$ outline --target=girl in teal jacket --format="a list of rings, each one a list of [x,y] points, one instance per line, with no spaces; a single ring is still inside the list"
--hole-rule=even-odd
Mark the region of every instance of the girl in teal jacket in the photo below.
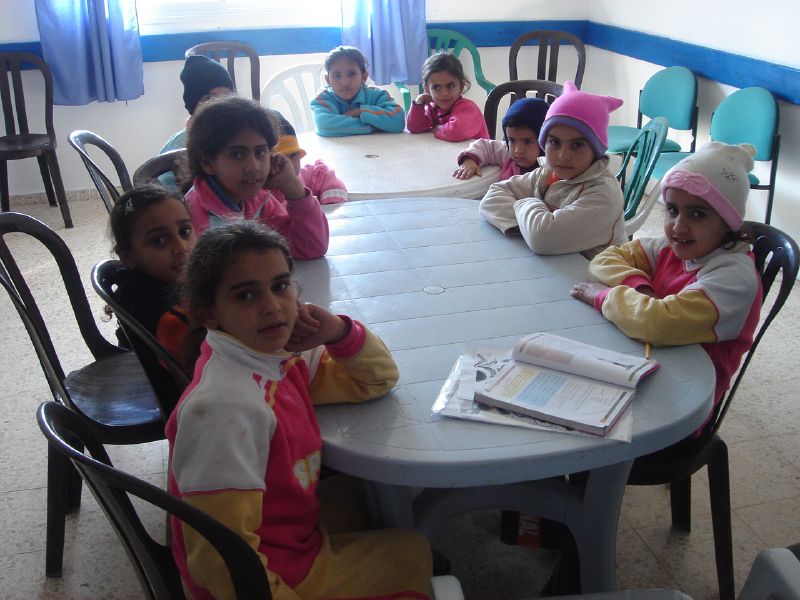
[[[368,134],[376,129],[388,132],[402,132],[405,125],[405,112],[386,91],[379,88],[366,85],[368,74],[366,59],[357,48],[340,46],[331,51],[325,61],[325,79],[328,85],[310,104],[313,111],[316,130],[318,135],[329,137]]]

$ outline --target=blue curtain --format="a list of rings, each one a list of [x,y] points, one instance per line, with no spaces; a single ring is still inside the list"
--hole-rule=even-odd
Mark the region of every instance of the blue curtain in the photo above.
[[[369,60],[371,78],[378,84],[387,84],[395,82],[420,83],[422,65],[428,55],[428,46],[426,30],[425,0],[342,0],[342,44],[357,47]]]
[[[142,60],[135,0],[35,0],[35,4],[43,56],[53,72],[54,82],[54,103],[64,105],[81,105],[96,101],[130,100],[144,94]]]

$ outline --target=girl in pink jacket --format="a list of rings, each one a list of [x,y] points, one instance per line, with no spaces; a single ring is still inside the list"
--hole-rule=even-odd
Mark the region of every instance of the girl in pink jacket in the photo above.
[[[259,220],[282,234],[288,240],[293,258],[311,259],[323,256],[327,250],[329,236],[327,220],[317,199],[301,181],[289,160],[282,153],[271,156],[270,151],[277,145],[279,126],[274,116],[256,102],[241,97],[227,96],[210,100],[196,111],[186,150],[194,186],[186,193],[185,202],[197,234],[226,221],[245,218]]]
[[[454,142],[471,139],[490,138],[481,109],[476,103],[461,96],[470,86],[470,82],[465,77],[462,65],[456,56],[446,53],[437,53],[428,57],[423,66],[422,75],[425,93],[419,95],[413,102],[408,114],[407,127],[411,133],[420,133],[433,130],[435,137],[442,140]]]

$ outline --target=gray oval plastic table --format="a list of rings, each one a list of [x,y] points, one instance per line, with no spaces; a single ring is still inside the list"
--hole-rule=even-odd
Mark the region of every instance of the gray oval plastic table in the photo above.
[[[631,443],[598,438],[470,422],[431,415],[431,407],[452,366],[467,342],[483,341],[511,345],[519,336],[536,331],[552,331],[568,337],[623,352],[644,353],[643,345],[625,336],[591,307],[568,296],[573,283],[585,277],[588,263],[581,255],[535,256],[520,237],[507,237],[479,217],[477,201],[451,198],[410,198],[362,201],[326,207],[331,234],[328,256],[312,261],[298,261],[296,268],[302,298],[363,321],[387,343],[400,369],[400,383],[386,397],[363,404],[318,407],[317,412],[324,444],[324,463],[337,470],[369,481],[383,526],[416,526],[432,540],[451,517],[476,508],[500,508],[521,510],[567,524],[575,538],[579,552],[583,592],[616,590],[615,564],[616,534],[621,502],[630,467],[634,458],[663,448],[691,434],[710,412],[715,378],[712,364],[700,346],[656,348],[652,355],[663,367],[639,385],[633,403],[633,430]],[[585,485],[575,485],[555,477],[589,470]],[[413,500],[412,488],[427,488]]]
[[[456,159],[461,150],[467,148],[472,140],[460,142],[449,142],[436,139],[432,133],[413,134],[376,132],[371,134],[342,137],[322,137],[313,132],[305,132],[298,135],[300,146],[308,153],[302,163],[312,163],[319,158],[336,172],[337,177],[345,183],[351,200],[436,196],[480,199],[499,177],[499,166],[483,166],[481,177],[474,176],[468,180],[454,179],[451,174],[457,167]]]

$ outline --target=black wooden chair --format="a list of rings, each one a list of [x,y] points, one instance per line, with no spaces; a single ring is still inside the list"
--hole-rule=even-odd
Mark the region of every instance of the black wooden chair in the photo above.
[[[32,342],[54,399],[70,407],[84,416],[103,443],[118,444],[136,444],[164,439],[164,423],[159,405],[136,355],[108,342],[100,332],[93,317],[73,256],[61,238],[44,224],[29,216],[16,213],[1,213],[0,218],[0,284],[4,288],[18,313]],[[7,234],[22,234],[37,240],[50,252],[61,274],[61,280],[83,340],[94,358],[93,362],[69,374],[65,374],[45,322],[24,275],[17,263],[14,250],[8,243]],[[46,570],[48,576],[60,576],[63,556],[65,512],[77,508],[80,501],[80,484],[75,474],[52,454],[48,453],[48,476]],[[59,279],[49,278],[47,290],[40,290],[39,294],[58,294]]]
[[[586,54],[584,43],[576,36],[567,32],[551,30],[536,30],[522,34],[512,43],[509,53],[509,79],[513,81],[519,78],[517,65],[519,52],[524,45],[538,44],[538,57],[536,63],[536,79],[547,80],[554,82],[558,81],[557,76],[558,63],[560,50],[562,45],[574,47],[578,60],[576,71],[573,82],[580,89],[585,68]],[[561,76],[560,80],[565,80],[570,78]]]
[[[549,103],[563,93],[563,86],[546,80],[516,80],[497,85],[489,94],[484,107],[484,117],[491,139],[496,139],[496,133],[498,106],[500,102],[506,95],[511,94],[510,104],[514,102],[517,98],[526,96],[528,92],[534,92],[534,96],[544,100]]]
[[[0,137],[0,206],[3,212],[10,211],[10,196],[7,161],[36,157],[48,200],[51,206],[59,205],[66,228],[73,227],[56,153],[57,142],[53,124],[53,78],[49,67],[45,61],[37,55],[26,53],[5,52],[0,54],[0,94],[6,134]],[[35,133],[30,131],[26,109],[22,75],[23,65],[27,65],[39,71],[44,79],[44,121],[45,133]]]
[[[79,154],[106,208],[110,212],[114,204],[120,195],[118,188],[122,188],[123,192],[128,191],[133,187],[126,167],[121,157],[111,144],[95,133],[85,130],[77,130],[71,132],[68,137],[69,143]],[[119,184],[112,182],[89,153],[88,146],[94,146],[104,153],[114,167]]]
[[[244,55],[249,58],[250,66],[251,97],[256,101],[260,101],[260,61],[256,50],[251,46],[245,43],[228,41],[202,43],[194,46],[185,51],[186,58],[192,55],[204,55],[220,63],[224,57],[227,69],[236,90],[236,80],[234,64],[237,55]]]
[[[166,420],[171,413],[181,394],[188,385],[189,379],[173,356],[165,350],[156,337],[118,303],[115,296],[116,275],[121,266],[120,260],[107,259],[94,266],[91,276],[93,288],[114,313],[124,333],[142,365],[150,383],[157,397]]]
[[[133,177],[133,186],[137,188],[146,185],[161,185],[158,178],[166,173],[171,172],[175,176],[175,180],[178,181],[181,168],[186,156],[186,149],[175,149],[153,157],[149,159],[135,170]]]
[[[179,573],[172,556],[171,549],[152,538],[145,528],[131,501],[132,495],[160,508],[189,525],[204,537],[220,554],[230,573],[237,599],[268,600],[272,598],[266,571],[257,555],[243,538],[205,513],[157,487],[114,468],[105,450],[92,429],[81,416],[64,406],[53,402],[45,402],[38,408],[37,417],[39,426],[52,448],[67,458],[78,471],[114,528],[132,564],[147,598],[154,600],[169,600],[185,598]]]
[[[769,225],[747,221],[743,226],[755,236],[753,247],[757,268],[761,276],[764,300],[780,272],[780,284],[766,316],[758,328],[752,345],[745,357],[731,388],[716,406],[711,421],[698,438],[690,438],[674,446],[636,460],[629,476],[628,485],[653,485],[670,484],[672,523],[678,529],[689,531],[691,524],[691,476],[704,466],[708,466],[708,474],[716,563],[721,600],[735,600],[732,546],[728,456],[727,446],[719,434],[720,426],[759,343],[767,329],[786,301],[795,282],[800,264],[800,251],[795,241],[783,232]]]

